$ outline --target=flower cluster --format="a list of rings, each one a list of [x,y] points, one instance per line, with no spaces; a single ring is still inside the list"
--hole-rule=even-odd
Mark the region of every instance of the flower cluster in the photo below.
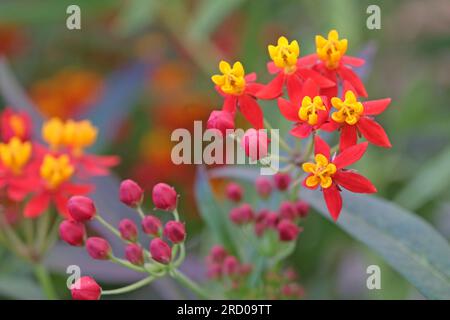
[[[276,99],[280,113],[286,120],[294,122],[289,134],[300,139],[305,139],[311,136],[316,150],[313,163],[309,161],[311,157],[311,148],[300,154],[301,161],[297,155],[288,160],[294,167],[301,166],[307,174],[303,184],[307,188],[321,188],[328,208],[333,218],[337,220],[342,207],[341,186],[353,192],[370,193],[376,192],[375,187],[365,178],[345,167],[359,160],[367,149],[367,142],[358,144],[358,137],[363,137],[369,142],[375,145],[390,148],[391,144],[383,128],[373,118],[382,113],[390,103],[390,98],[366,101],[359,100],[368,96],[366,89],[354,69],[363,65],[365,60],[347,55],[348,39],[340,39],[337,30],[331,30],[327,38],[317,35],[315,40],[316,44],[316,53],[300,57],[300,47],[297,41],[290,41],[284,37],[279,38],[277,44],[268,46],[268,52],[271,60],[267,65],[268,72],[276,76],[267,84],[258,84],[254,73],[246,75],[243,65],[237,61],[232,66],[223,60],[219,65],[220,74],[212,76],[216,89],[225,99],[221,111],[213,111],[208,122],[208,128],[214,128],[224,133],[226,129],[234,129],[234,118],[238,109],[253,127],[248,135],[247,140],[256,140],[259,148],[257,156],[246,149],[246,154],[254,160],[267,155],[267,146],[270,142],[265,134],[257,132],[264,127],[264,114],[258,103],[260,99],[271,100]],[[322,131],[329,132],[338,132],[340,136],[338,147],[340,153],[336,156],[319,136]],[[247,144],[243,142],[243,149],[247,148]],[[285,91],[288,99],[282,97]],[[291,154],[296,152],[287,148]]]
[[[144,199],[144,192],[138,184],[131,180],[125,180],[120,184],[119,198],[122,203],[136,210],[140,220],[140,228],[147,239],[148,246],[140,245],[138,227],[134,220],[126,218],[120,221],[117,228],[111,225],[98,214],[95,204],[90,198],[83,196],[75,196],[70,199],[68,205],[69,217],[60,224],[59,231],[60,237],[71,246],[85,246],[87,252],[91,258],[98,260],[107,260],[139,272],[146,273],[148,276],[142,285],[146,284],[156,278],[161,277],[169,273],[175,276],[180,275],[176,269],[184,259],[184,242],[186,238],[186,232],[184,223],[180,222],[177,210],[177,202],[178,196],[175,190],[167,184],[161,183],[154,186],[152,192],[152,199],[156,210],[172,213],[173,219],[164,223],[154,214],[144,214],[141,205]],[[93,219],[97,219],[101,224],[124,242],[123,258],[116,257],[109,242],[104,238],[96,236],[87,237],[85,224]],[[102,291],[98,284],[90,277],[82,277],[72,285],[71,291],[73,299],[81,299],[94,300],[99,299],[101,294],[108,295],[108,291]]]
[[[67,203],[69,196],[77,194],[86,194],[92,190],[92,186],[86,183],[75,182],[76,180],[81,181],[93,176],[108,174],[110,168],[118,163],[118,158],[114,156],[97,156],[86,153],[85,149],[95,142],[98,130],[88,121],[77,121],[69,120],[65,122],[57,118],[53,118],[45,122],[42,127],[42,139],[46,145],[32,139],[31,119],[28,114],[7,108],[0,115],[1,130],[0,159],[0,197],[6,198],[14,203],[20,203],[28,199],[22,213],[27,218],[35,218],[42,215],[52,203],[61,215],[67,216]]]

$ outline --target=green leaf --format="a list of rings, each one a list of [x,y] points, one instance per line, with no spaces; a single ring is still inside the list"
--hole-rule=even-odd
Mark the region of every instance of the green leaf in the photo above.
[[[42,292],[40,288],[34,281],[29,278],[25,277],[24,275],[20,276],[16,276],[9,274],[0,277],[0,295],[16,299],[44,299]]]
[[[423,165],[423,170],[419,171],[401,192],[396,197],[394,201],[409,209],[414,210],[419,208],[438,194],[442,193],[450,184],[450,148],[448,148],[431,160]]]
[[[206,39],[227,16],[241,5],[245,0],[203,0],[199,5],[199,7],[194,14],[192,18],[192,22],[188,33],[190,37],[197,40],[201,40]]]
[[[338,220],[337,225],[354,237],[367,245],[378,253],[396,270],[412,284],[426,297],[430,299],[450,299],[450,247],[447,241],[423,219],[391,202],[372,196],[342,192],[344,203],[344,207]],[[302,190],[302,198],[311,204],[311,206],[324,216],[330,218],[329,214],[320,191]]]
[[[232,227],[227,215],[222,209],[221,205],[216,201],[213,194],[209,182],[207,170],[202,166],[198,166],[195,186],[195,192],[196,202],[199,208],[200,213],[212,234],[216,242],[224,245],[231,253],[236,254],[238,251],[231,232]]]

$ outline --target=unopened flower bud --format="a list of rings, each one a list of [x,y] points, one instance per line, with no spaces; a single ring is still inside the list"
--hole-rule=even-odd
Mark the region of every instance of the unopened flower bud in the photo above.
[[[69,220],[65,220],[61,222],[59,228],[59,232],[60,238],[70,245],[75,246],[83,246],[86,233],[84,224],[80,222]]]
[[[281,191],[284,191],[288,189],[291,182],[291,178],[289,174],[285,173],[278,173],[274,176],[274,180],[276,188]]]
[[[164,264],[169,264],[171,260],[172,252],[172,251],[169,245],[165,242],[159,238],[156,238],[151,241],[150,246],[150,252],[153,259],[158,262]]]
[[[141,246],[135,243],[131,243],[126,246],[125,251],[125,256],[127,260],[131,263],[135,265],[143,265],[144,263],[144,257],[143,250]]]
[[[67,205],[67,209],[72,219],[76,221],[83,222],[90,220],[94,217],[96,213],[96,209],[94,203],[90,198],[83,196],[74,196],[69,199]]]
[[[289,201],[283,201],[280,206],[279,210],[279,214],[281,218],[287,219],[293,221],[297,216],[297,209],[295,203],[293,203]]]
[[[273,187],[271,182],[268,178],[264,177],[259,177],[255,182],[255,187],[257,192],[260,196],[261,197],[265,199],[265,198],[269,197],[272,192]]]
[[[86,276],[80,278],[70,287],[72,298],[75,300],[99,300],[101,295],[102,290],[100,286],[96,282],[93,278]]]
[[[216,110],[211,112],[210,116],[207,122],[207,128],[210,129],[214,129],[219,131],[221,135],[226,136],[226,131],[229,130],[234,129],[234,119],[233,115],[229,112],[225,111]]]
[[[142,203],[143,199],[143,195],[144,193],[141,187],[135,182],[132,180],[128,179],[121,182],[119,190],[119,198],[121,202],[130,207],[134,208],[138,206]]]
[[[217,263],[213,263],[207,266],[207,277],[211,279],[217,279],[221,277],[222,273],[222,265]]]
[[[148,215],[143,218],[141,223],[142,225],[142,230],[147,234],[155,236],[159,236],[161,231],[162,225],[161,221],[156,216],[152,215]]]
[[[182,223],[178,221],[171,221],[167,222],[164,228],[164,234],[171,242],[175,244],[180,243],[184,241],[186,237],[185,225]]]
[[[120,221],[119,226],[119,231],[123,239],[126,240],[134,242],[137,240],[138,232],[136,224],[131,220],[129,219],[124,219]]]
[[[277,213],[273,212],[268,212],[265,217],[264,222],[266,228],[271,228],[275,229],[277,226],[279,221],[279,217]]]
[[[301,230],[300,229],[296,224],[289,220],[285,219],[279,222],[277,228],[279,236],[280,241],[291,241],[296,240],[296,239],[298,235]]]
[[[239,263],[236,257],[232,256],[227,256],[223,262],[223,267],[222,265],[223,271],[223,273],[228,276],[237,274],[239,270]]]
[[[228,254],[228,253],[224,247],[220,245],[214,245],[211,249],[208,258],[211,262],[222,263],[225,258]]]
[[[264,129],[258,130],[253,128],[249,128],[245,133],[241,141],[241,146],[244,150],[246,155],[253,160],[258,160],[267,156],[268,150],[269,139]]]
[[[299,218],[304,218],[308,215],[309,211],[309,205],[307,202],[300,200],[299,199],[296,203],[297,214]]]
[[[161,210],[170,211],[175,210],[177,203],[177,194],[174,188],[164,183],[159,183],[154,186],[152,193],[153,202],[156,208]]]
[[[110,244],[104,239],[99,237],[91,237],[87,239],[86,244],[86,248],[89,254],[93,259],[102,260],[107,260],[110,258],[112,251]]]
[[[254,217],[254,213],[252,207],[248,204],[244,204],[239,207],[235,208],[233,208],[230,212],[230,218],[232,222],[238,225],[248,223],[252,221]]]
[[[228,199],[234,202],[240,202],[243,196],[243,190],[241,186],[239,184],[235,183],[229,183],[226,188],[226,195]]]

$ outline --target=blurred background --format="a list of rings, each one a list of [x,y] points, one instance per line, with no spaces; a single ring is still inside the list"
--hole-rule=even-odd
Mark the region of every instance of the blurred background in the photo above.
[[[206,120],[211,110],[221,107],[221,99],[216,93],[210,80],[220,60],[242,61],[247,72],[256,71],[264,84],[271,78],[264,69],[268,60],[267,45],[275,42],[281,34],[299,41],[302,55],[313,53],[315,34],[326,35],[331,28],[337,29],[341,37],[349,39],[348,54],[365,58],[368,64],[360,71],[371,99],[392,97],[392,105],[378,119],[389,134],[393,146],[391,150],[373,147],[356,167],[375,183],[381,196],[413,211],[434,225],[448,240],[450,236],[450,98],[450,4],[449,0],[415,1],[376,1],[381,10],[381,30],[367,30],[367,7],[375,1],[341,0],[280,1],[220,0],[128,0],[76,1],[54,0],[29,1],[23,0],[1,0],[0,8],[0,69],[0,108],[13,103],[33,113],[36,126],[46,117],[89,118],[100,130],[100,138],[95,148],[97,152],[120,155],[122,163],[115,171],[118,177],[131,177],[148,189],[161,180],[174,185],[183,196],[182,211],[186,218],[193,247],[203,256],[202,246],[194,236],[203,232],[193,192],[195,165],[172,165],[170,133],[176,128],[193,128],[193,120]],[[421,299],[420,294],[378,256],[317,214],[311,214],[291,262],[299,272],[308,299],[336,299]],[[31,282],[24,280],[28,270],[0,249],[0,297],[21,298],[34,290]],[[176,298],[184,295],[172,282],[162,282],[125,298]],[[366,290],[366,266],[379,264],[383,271],[382,290]],[[66,9],[72,3],[81,7],[81,30],[68,30]],[[108,271],[90,263],[95,272],[103,272],[102,282],[113,287],[132,276],[119,277],[117,270]],[[50,261],[59,280],[64,284],[66,260]],[[273,103],[262,103],[266,115],[279,119]],[[214,186],[219,195],[224,181],[215,181]],[[278,125],[285,131],[288,124],[285,120]],[[238,126],[245,127],[245,122],[238,118]],[[24,92],[30,100],[19,98]]]

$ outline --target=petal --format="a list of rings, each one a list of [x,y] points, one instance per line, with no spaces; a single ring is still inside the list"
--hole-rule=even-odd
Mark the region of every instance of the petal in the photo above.
[[[299,124],[292,129],[290,130],[290,134],[296,137],[301,138],[303,139],[308,137],[312,131],[312,126],[309,125],[305,123],[300,123],[302,124]]]
[[[297,104],[301,103],[302,95],[302,84],[303,86],[302,80],[295,74],[290,75],[285,77],[288,96],[292,103]]]
[[[67,209],[67,205],[68,199],[59,193],[58,193],[54,195],[54,199],[53,199],[57,210],[59,214],[66,218],[70,217],[69,216]]]
[[[356,126],[344,124],[342,127],[341,132],[340,140],[339,149],[341,152],[350,147],[355,145],[357,142],[357,130]]]
[[[283,92],[282,90],[285,78],[283,73],[280,72],[275,78],[266,85],[259,91],[257,92],[255,96],[259,99],[265,99],[269,100],[274,99],[280,96]]]
[[[244,94],[238,98],[239,106],[240,110],[243,115],[252,125],[256,129],[263,129],[263,113],[260,107],[254,98],[248,95]]]
[[[341,62],[344,64],[350,65],[355,67],[359,67],[365,64],[365,60],[360,58],[349,56],[344,55],[341,59]]]
[[[341,77],[345,80],[349,81],[356,90],[356,93],[360,96],[366,97],[368,96],[365,88],[364,85],[359,77],[349,68],[343,66],[338,69],[340,71],[338,71]]]
[[[330,149],[329,145],[319,136],[317,134],[314,138],[314,149],[315,155],[321,154],[325,156],[328,159],[330,159]]]
[[[330,121],[325,123],[322,125],[321,125],[320,129],[327,132],[332,132],[340,128],[341,126],[341,124],[335,122],[330,120]]]
[[[352,192],[359,193],[373,193],[377,192],[376,188],[368,179],[361,175],[357,173],[350,171],[345,171],[339,170],[334,174],[333,178],[335,182],[339,185]]]
[[[278,106],[281,113],[287,120],[294,121],[298,121],[299,119],[298,110],[299,112],[299,107],[296,107],[294,104],[287,100],[283,98],[279,98],[278,101]]]
[[[350,91],[356,94],[357,92],[355,88],[353,86],[349,81],[344,81],[343,84],[343,94],[344,92],[343,96],[346,92]]]
[[[235,96],[231,96],[229,95],[224,98],[224,102],[222,108],[223,111],[226,111],[231,113],[234,114],[236,110],[237,103],[237,99]]]
[[[26,205],[24,209],[24,216],[28,218],[34,218],[40,216],[44,211],[48,209],[49,204],[50,200],[50,197],[48,193],[42,193],[37,195],[30,199],[30,200]]]
[[[270,74],[275,74],[281,71],[275,64],[273,61],[271,61],[267,63],[267,69]]]
[[[297,62],[297,66],[300,68],[309,66],[315,64],[315,63],[317,60],[318,59],[317,54],[311,54],[298,58]]]
[[[244,76],[246,77],[244,77],[247,82],[252,82],[256,81],[257,77],[257,76],[255,72],[251,72],[253,73],[250,73],[246,75]]]
[[[343,168],[352,164],[358,161],[364,154],[367,148],[368,144],[369,143],[365,142],[350,147],[346,149],[336,156],[336,157],[333,161],[333,162],[336,166],[338,169]]]
[[[364,114],[367,115],[377,115],[383,112],[387,107],[390,104],[391,100],[390,98],[384,98],[386,99],[382,99],[367,101],[362,103],[364,107]]]
[[[370,118],[366,117],[361,117],[358,122],[358,128],[361,133],[367,140],[373,144],[383,147],[389,148],[392,146],[387,135],[382,126]]]
[[[336,185],[333,184],[328,188],[323,189],[323,195],[328,209],[334,221],[337,221],[338,218],[342,208],[342,199],[339,190],[338,190]]]
[[[318,86],[322,88],[326,88],[336,86],[336,83],[327,78],[323,76],[319,73],[311,69],[303,68],[299,69],[298,69],[296,73],[300,75],[303,79],[312,79]]]
[[[264,85],[259,83],[247,83],[247,84],[245,88],[245,93],[246,93],[254,97],[256,97],[256,94],[264,88]]]
[[[301,97],[309,96],[309,97],[313,98],[319,95],[319,88],[317,84],[311,79],[309,79],[305,81],[302,88],[302,92]]]

